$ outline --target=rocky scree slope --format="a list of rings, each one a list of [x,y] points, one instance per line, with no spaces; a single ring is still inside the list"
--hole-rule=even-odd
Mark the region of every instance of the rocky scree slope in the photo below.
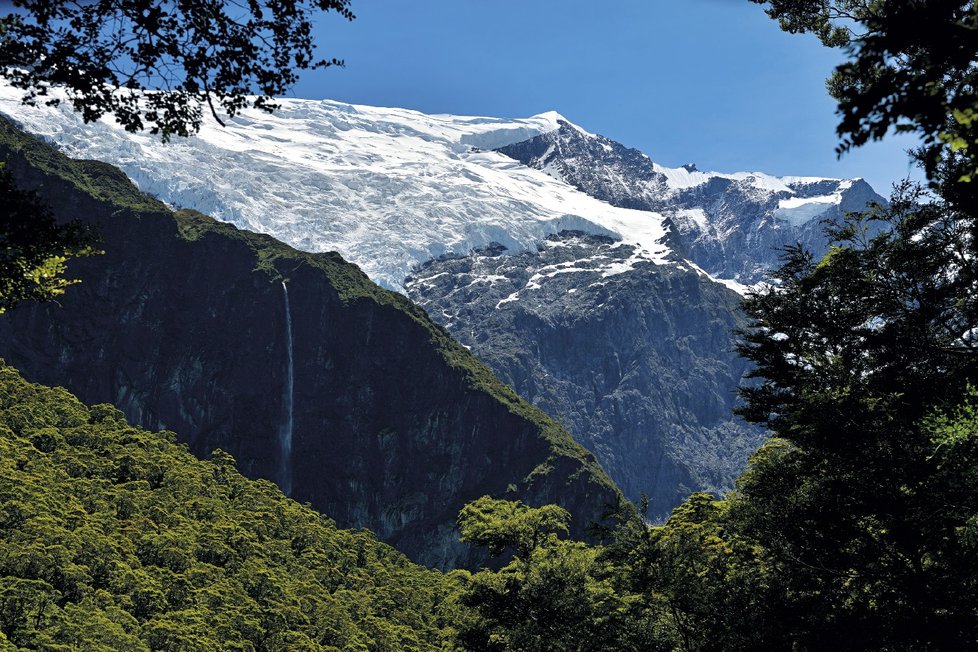
[[[26,305],[0,317],[0,354],[35,382],[66,387],[85,401],[116,403],[134,424],[177,431],[195,454],[206,455],[217,447],[232,453],[247,476],[271,479],[345,527],[367,527],[417,561],[443,567],[476,562],[456,539],[454,520],[463,503],[485,494],[517,498],[531,504],[558,503],[572,512],[577,536],[620,494],[589,453],[539,410],[527,404],[404,296],[381,289],[339,255],[301,253],[267,236],[253,234],[190,211],[173,213],[158,201],[139,193],[119,170],[105,163],[72,160],[0,119],[0,155],[26,187],[38,188],[60,218],[81,217],[102,231],[106,255],[72,262],[69,272],[83,281],[56,304]]]
[[[407,293],[523,396],[563,423],[596,457],[629,498],[638,501],[643,493],[651,499],[649,516],[659,521],[693,491],[725,492],[766,433],[733,416],[737,388],[748,366],[734,351],[733,329],[739,325],[737,294],[685,265],[657,265],[641,257],[634,247],[605,237],[567,231],[549,237],[536,251],[507,254],[500,245],[463,256],[447,256],[422,266],[405,284]]]

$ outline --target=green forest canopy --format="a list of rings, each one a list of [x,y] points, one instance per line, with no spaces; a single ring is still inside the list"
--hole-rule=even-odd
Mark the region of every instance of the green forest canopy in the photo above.
[[[31,649],[136,650],[160,649],[227,650],[439,650],[450,631],[438,608],[451,586],[442,574],[415,565],[368,532],[340,530],[328,519],[284,496],[271,482],[246,480],[235,470],[233,458],[217,450],[210,462],[196,459],[166,431],[153,433],[129,426],[119,410],[109,405],[84,406],[66,391],[26,383],[12,367],[0,365],[0,641]]]

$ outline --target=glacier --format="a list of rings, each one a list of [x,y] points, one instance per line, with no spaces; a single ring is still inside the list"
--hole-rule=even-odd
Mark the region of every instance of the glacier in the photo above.
[[[376,283],[400,291],[407,276],[423,262],[449,253],[462,254],[498,243],[514,253],[533,249],[548,236],[567,229],[611,237],[637,247],[637,255],[658,264],[679,260],[667,235],[669,222],[662,212],[617,206],[577,189],[551,170],[533,168],[495,150],[554,132],[566,124],[584,139],[600,139],[552,111],[524,119],[431,115],[405,109],[374,107],[324,100],[283,99],[274,115],[249,109],[223,126],[208,118],[197,136],[161,144],[157,135],[128,133],[108,119],[87,124],[65,104],[59,107],[23,106],[20,91],[0,84],[0,111],[15,120],[22,128],[54,144],[71,157],[102,160],[120,167],[142,190],[177,208],[194,209],[242,228],[266,233],[306,252],[336,251],[363,269]],[[757,173],[727,175],[655,166],[673,189],[690,189],[720,177],[748,181],[762,191],[787,198],[778,210],[791,222],[815,219],[839,194],[792,203],[791,181]],[[696,221],[702,215],[694,211],[686,213]]]

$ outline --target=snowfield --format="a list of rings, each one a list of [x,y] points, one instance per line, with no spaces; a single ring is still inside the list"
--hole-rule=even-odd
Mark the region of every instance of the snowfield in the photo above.
[[[660,213],[614,207],[577,190],[545,170],[533,169],[492,150],[557,130],[565,119],[554,111],[523,119],[429,115],[411,110],[354,105],[331,101],[284,99],[275,115],[249,110],[223,128],[210,118],[197,136],[162,144],[151,134],[129,134],[108,119],[87,125],[67,107],[23,107],[20,92],[0,84],[0,110],[27,130],[55,144],[72,157],[102,160],[118,166],[144,191],[177,208],[191,208],[246,229],[267,233],[301,250],[315,252],[336,250],[383,286],[399,290],[413,267],[445,253],[465,254],[496,241],[514,252],[532,249],[550,235],[565,229],[610,236],[637,246],[640,257],[659,264],[678,260],[665,243],[666,223]],[[757,173],[726,175],[656,166],[673,189],[694,187],[716,176],[750,180],[760,189],[793,193],[784,180]],[[839,195],[781,202],[779,211],[790,222],[813,218]],[[705,224],[702,211],[687,216]],[[578,127],[573,127],[588,138],[599,138]]]
[[[19,92],[0,86],[0,111],[14,118],[24,129],[56,144],[70,156],[102,160],[118,166],[142,189],[176,208],[191,208],[246,229],[266,233],[305,251],[337,251],[383,285],[397,290],[414,266],[446,252],[463,253],[498,242],[514,250],[527,250],[549,235],[568,228],[617,237],[641,246],[651,260],[664,261],[670,250],[660,242],[665,233],[660,214],[616,208],[592,198],[543,173],[488,150],[556,129],[559,115],[553,112],[521,120],[422,114],[407,110],[358,106],[329,101],[281,100],[282,108],[273,115],[253,111],[232,120],[225,129],[210,120],[198,136],[164,145],[149,134],[129,134],[107,120],[87,125],[67,108],[22,107]]]

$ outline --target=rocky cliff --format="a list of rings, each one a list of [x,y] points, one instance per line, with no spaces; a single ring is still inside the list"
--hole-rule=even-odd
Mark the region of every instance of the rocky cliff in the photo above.
[[[748,366],[734,351],[734,329],[738,324],[738,295],[685,264],[654,264],[638,255],[633,246],[604,237],[566,231],[548,238],[535,252],[509,253],[501,246],[478,251],[468,256],[447,256],[422,266],[406,283],[407,292],[523,396],[563,423],[597,458],[630,499],[650,496],[650,516],[661,520],[692,491],[726,492],[765,433],[732,415],[737,389]]]
[[[591,196],[618,207],[657,212],[669,219],[671,247],[716,277],[751,284],[764,280],[765,274],[778,264],[781,247],[801,243],[819,256],[827,250],[823,221],[838,221],[848,211],[863,211],[870,202],[885,202],[864,180],[808,177],[775,177],[761,173],[724,174],[698,171],[693,164],[674,169],[655,164],[646,154],[601,136],[590,134],[563,120],[558,129],[495,150],[533,168],[540,169]]]
[[[235,456],[246,475],[275,480],[299,501],[307,501],[345,527],[367,527],[418,561],[444,567],[473,561],[454,535],[455,514],[466,501],[485,494],[518,498],[533,504],[557,502],[573,512],[578,535],[619,493],[589,453],[539,410],[527,404],[404,296],[382,290],[338,255],[301,253],[271,238],[241,230],[190,211],[172,213],[162,203],[139,193],[120,171],[104,163],[71,160],[1,120],[0,153],[24,185],[37,188],[61,218],[77,217],[94,224],[103,234],[105,255],[72,263],[69,273],[83,280],[57,304],[25,305],[0,318],[0,354],[35,382],[66,387],[86,402],[113,402],[137,425],[175,430],[199,456],[221,447]]]

